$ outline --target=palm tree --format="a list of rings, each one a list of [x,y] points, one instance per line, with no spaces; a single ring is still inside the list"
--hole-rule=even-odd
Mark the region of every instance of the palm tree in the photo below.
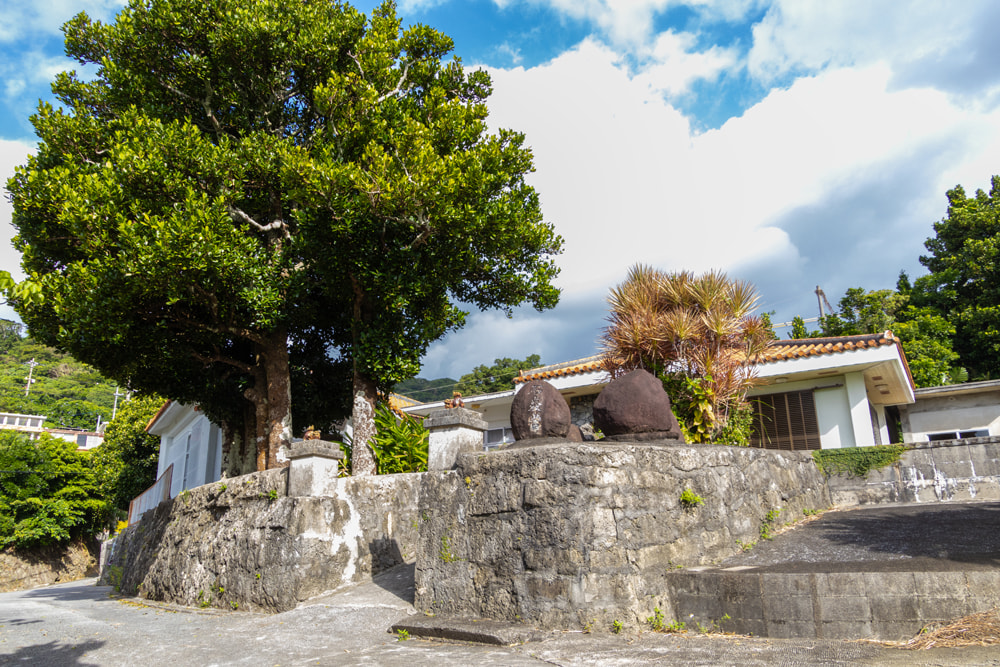
[[[637,264],[631,269],[625,281],[613,289],[609,295],[610,315],[601,340],[605,367],[613,378],[641,367],[663,379],[682,424],[694,441],[712,441],[725,430],[731,416],[746,410],[745,395],[754,383],[754,367],[746,362],[764,351],[773,338],[764,320],[753,313],[760,298],[751,283],[729,279],[724,272],[712,271],[699,276],[687,271],[670,273]]]

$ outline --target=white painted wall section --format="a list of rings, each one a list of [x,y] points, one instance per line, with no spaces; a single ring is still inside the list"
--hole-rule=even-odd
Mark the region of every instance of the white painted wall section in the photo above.
[[[872,427],[870,407],[868,400],[863,374],[859,372],[846,374],[844,378],[848,401],[850,405],[852,427],[854,438],[854,446],[871,446],[875,444]],[[852,446],[842,444],[841,446]]]
[[[851,411],[845,387],[841,386],[813,390],[814,394],[821,445],[823,449],[854,446],[854,435],[851,418]]]

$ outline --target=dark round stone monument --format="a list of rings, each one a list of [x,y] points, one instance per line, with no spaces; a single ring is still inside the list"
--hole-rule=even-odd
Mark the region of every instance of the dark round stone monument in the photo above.
[[[631,372],[609,383],[595,400],[593,411],[595,428],[603,432],[607,439],[618,440],[670,440],[685,443],[677,421],[671,410],[670,400],[659,379],[647,371],[639,369]]]
[[[514,397],[510,416],[513,435],[517,441],[541,438],[565,438],[570,430],[570,410],[566,401],[556,388],[544,381],[532,381],[525,384]]]

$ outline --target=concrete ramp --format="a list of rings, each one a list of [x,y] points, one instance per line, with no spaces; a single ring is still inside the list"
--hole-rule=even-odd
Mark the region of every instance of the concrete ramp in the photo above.
[[[716,626],[727,631],[773,638],[877,639],[894,640],[909,638],[929,623],[947,621],[1000,606],[1000,502],[915,504],[861,508],[831,512],[754,546],[751,550],[712,567],[687,568],[668,575],[674,617],[691,628]]]

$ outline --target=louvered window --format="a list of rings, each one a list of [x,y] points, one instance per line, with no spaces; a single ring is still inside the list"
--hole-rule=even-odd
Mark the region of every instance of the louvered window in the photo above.
[[[791,450],[808,450],[821,448],[819,431],[813,392],[809,390],[756,397],[751,399],[754,410],[753,432],[751,436],[751,446],[774,449]]]

